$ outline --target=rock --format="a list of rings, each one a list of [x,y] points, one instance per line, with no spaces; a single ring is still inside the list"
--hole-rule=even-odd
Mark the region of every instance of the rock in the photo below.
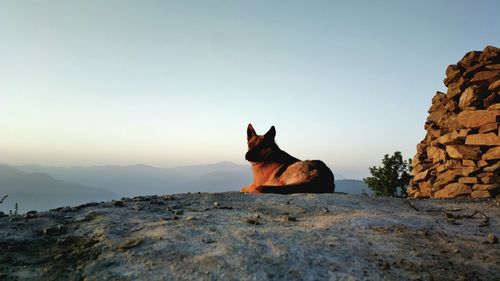
[[[432,100],[432,104],[429,110],[427,111],[430,113],[438,110],[442,110],[446,103],[447,103],[448,99],[446,98],[446,94],[443,93],[438,91]]]
[[[425,136],[417,146],[417,151],[413,159],[410,183],[408,189],[410,197],[441,197],[468,196],[464,185],[474,185],[480,183],[492,183],[497,180],[498,172],[500,164],[496,164],[500,158],[500,54],[498,47],[488,46],[482,51],[470,51],[456,64],[447,66],[444,82],[447,87],[446,95],[442,92],[437,92],[432,99],[432,103],[428,111],[429,114],[424,125],[426,132]],[[480,190],[469,196],[479,197],[490,196],[496,196],[496,192]],[[430,190],[426,184],[433,185]]]
[[[484,99],[483,103],[483,107],[489,109],[491,108],[489,107],[495,104],[496,106],[500,100],[500,95],[496,94],[497,93],[492,93]],[[492,108],[490,109],[492,110],[494,109]]]
[[[476,190],[471,192],[471,197],[474,198],[488,198],[492,196],[491,192],[488,190]]]
[[[137,238],[132,238],[128,239],[119,245],[118,248],[121,251],[125,251],[129,249],[133,248],[139,245],[142,241],[141,239]]]
[[[437,141],[442,144],[449,144],[454,143],[457,139],[459,135],[457,131],[453,130],[453,131],[438,138]]]
[[[446,72],[445,72],[447,77],[449,77],[453,73],[460,70],[460,69],[457,65],[453,64],[454,65],[450,65],[446,68]],[[434,100],[433,101],[434,103]]]
[[[486,46],[483,51],[479,57],[479,61],[489,61],[498,62],[500,58],[500,49],[496,47],[492,46]]]
[[[64,233],[65,231],[64,227],[62,225],[58,225],[56,226],[52,226],[43,228],[42,233],[44,235],[60,235]]]
[[[440,173],[445,172],[443,171],[447,170],[447,166],[444,164],[440,164],[438,165],[435,167],[434,167],[437,172]]]
[[[478,63],[479,61],[480,56],[482,52],[478,51],[471,51],[467,53],[464,56],[457,64],[459,66],[466,69]]]
[[[500,146],[498,146],[490,148],[487,152],[482,155],[482,160],[487,160],[500,159]]]
[[[66,213],[52,212],[39,213],[39,219],[9,222],[7,218],[0,218],[0,266],[0,280],[277,280],[462,280],[500,280],[500,273],[497,266],[500,249],[497,245],[482,244],[488,233],[498,235],[500,231],[500,214],[494,200],[411,200],[411,204],[419,208],[417,212],[402,198],[382,198],[343,194],[297,194],[289,195],[267,194],[256,196],[229,192],[225,193],[179,194],[169,202],[157,197],[166,204],[138,212],[128,207],[114,206],[112,202],[103,203]],[[171,213],[167,208],[173,205],[202,210],[204,219],[191,223],[184,220],[163,220],[158,219]],[[490,225],[485,228],[478,227],[483,218],[479,215],[466,219],[455,219],[457,224],[448,224],[447,219],[440,210],[449,210],[457,215],[471,214],[477,209],[490,217]],[[65,224],[66,233],[53,237],[39,236],[35,230]],[[245,218],[257,212],[262,213],[261,225],[248,224]],[[98,219],[77,222],[77,218],[84,217],[89,211],[100,214]],[[222,206],[236,205],[235,211],[222,211],[212,207],[215,200]],[[148,196],[133,202],[148,205]],[[297,222],[284,216],[298,218]]]
[[[472,160],[469,160],[465,159],[466,160],[462,160],[462,165],[465,167],[476,167],[476,163]]]
[[[123,201],[115,201],[114,204],[114,206],[118,206],[119,207],[124,206],[124,205]]]
[[[459,83],[453,83],[448,86],[448,88],[446,96],[450,100],[455,98],[456,97],[460,96],[460,95],[462,92],[461,88]]]
[[[433,163],[446,160],[446,154],[444,150],[439,148],[435,146],[429,146],[427,149],[427,155],[428,159],[432,160]]]
[[[500,161],[497,161],[496,163],[489,166],[485,166],[483,169],[483,171],[487,172],[491,172],[500,171]]]
[[[459,137],[460,138],[464,138],[468,135],[468,131],[469,133],[470,129],[460,129],[459,134],[458,138]]]
[[[492,146],[496,146],[500,145],[500,137],[493,133],[488,133],[484,134],[479,134],[469,135],[467,136],[465,144],[468,145],[479,145]]]
[[[411,171],[411,174],[414,176],[425,169],[429,168],[431,166],[428,164],[421,163],[417,164]]]
[[[499,188],[500,188],[500,184],[499,183],[495,183],[493,184],[474,184],[472,188],[474,190],[493,190]]]
[[[476,146],[456,145],[450,145],[446,146],[446,153],[452,158],[459,159],[479,160],[481,157],[481,153],[480,148]]]
[[[483,71],[475,74],[473,78],[470,80],[470,84],[473,85],[483,86],[487,86],[492,82],[498,80],[499,78],[500,71],[496,70],[490,70],[486,71]]]
[[[414,177],[414,181],[417,181],[415,182],[422,180],[423,180],[427,177],[428,173],[428,170],[425,170],[419,173]]]
[[[478,128],[485,124],[492,123],[497,123],[497,118],[500,114],[500,110],[477,110],[473,111],[468,109],[467,111],[463,111],[458,114],[457,120],[460,125],[466,128]]]
[[[492,92],[496,92],[500,91],[500,79],[497,80],[493,82],[489,85],[488,90]]]
[[[459,183],[468,184],[476,184],[478,181],[477,177],[460,177],[458,180]]]
[[[494,176],[494,173],[492,172],[481,172],[483,173],[478,173],[476,176],[480,178],[483,177],[490,177]]]
[[[465,167],[463,168],[449,169],[444,172],[437,175],[434,185],[438,187],[442,186],[453,181],[458,177],[467,177],[470,173],[474,171],[475,169],[471,167]]]
[[[486,239],[486,243],[491,244],[498,244],[498,239],[495,235],[490,233],[491,234],[488,234]]]
[[[427,181],[423,181],[418,184],[419,187],[422,192],[428,193],[432,190],[432,186],[430,182]],[[427,196],[429,196],[428,194]]]
[[[480,126],[478,133],[481,134],[482,134],[495,131],[498,129],[498,126],[496,122],[492,123],[490,123]]]
[[[468,186],[464,184],[460,183],[452,183],[447,185],[442,189],[435,192],[434,193],[434,197],[439,198],[450,198],[455,197],[461,195],[466,195],[471,193],[472,189]]]
[[[436,124],[438,124],[441,119],[445,116],[445,112],[443,111],[434,111],[428,116],[427,121]]]
[[[500,182],[500,176],[484,176],[486,177],[481,177],[481,179],[482,183],[487,184],[495,184]]]
[[[283,217],[282,215],[282,220],[285,221],[297,221],[297,218],[293,216],[288,215],[284,215]]]
[[[494,64],[489,64],[485,66],[487,68],[485,69],[496,70],[500,70],[500,64],[498,64],[492,63]]]
[[[488,166],[488,162],[484,160],[481,160],[477,161],[477,167],[481,168],[484,167]]]
[[[480,98],[479,94],[480,92],[480,88],[476,86],[471,86],[466,89],[460,97],[459,102],[459,108],[464,109],[474,105]]]
[[[252,218],[247,218],[246,221],[247,223],[255,225],[259,225],[260,223],[258,218],[256,218],[250,217]]]
[[[445,85],[446,86],[450,85],[452,83],[457,82],[460,77],[462,72],[461,71],[460,69],[456,69],[456,70],[451,71],[443,81],[443,82]]]

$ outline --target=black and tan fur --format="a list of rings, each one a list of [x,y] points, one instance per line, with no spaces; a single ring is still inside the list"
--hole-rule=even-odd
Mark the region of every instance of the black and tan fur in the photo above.
[[[280,194],[303,193],[333,193],[335,188],[333,172],[321,161],[317,160],[312,160],[302,161],[292,156],[279,148],[275,141],[276,130],[273,125],[265,135],[257,135],[251,124],[249,124],[247,130],[248,151],[245,156],[245,159],[251,162],[253,174],[254,182],[251,184],[242,188],[240,192],[253,193],[276,193]]]

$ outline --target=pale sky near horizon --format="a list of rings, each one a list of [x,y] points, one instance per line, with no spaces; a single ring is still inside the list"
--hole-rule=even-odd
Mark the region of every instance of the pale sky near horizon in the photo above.
[[[368,176],[368,166],[377,165],[384,154],[400,150],[407,159],[414,155],[416,145],[424,136],[424,123],[431,100],[436,91],[446,91],[442,82],[447,64],[454,64],[469,50],[481,50],[487,45],[500,46],[500,1],[174,1],[88,1],[34,1],[0,0],[0,163],[54,165],[58,166],[115,164],[126,165],[139,163],[163,167],[229,161],[245,164],[246,126],[250,121],[259,133],[264,133],[272,125],[276,125],[278,145],[300,159],[323,159],[335,173],[351,179]]]

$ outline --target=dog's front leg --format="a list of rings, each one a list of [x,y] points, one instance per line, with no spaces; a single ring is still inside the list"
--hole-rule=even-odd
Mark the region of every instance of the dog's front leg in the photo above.
[[[256,187],[254,183],[251,184],[246,186],[241,189],[240,192],[245,193],[255,193],[256,191]]]

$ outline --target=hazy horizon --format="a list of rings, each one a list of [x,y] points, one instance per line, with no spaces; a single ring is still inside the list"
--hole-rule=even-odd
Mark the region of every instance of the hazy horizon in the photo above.
[[[227,161],[245,165],[246,127],[250,122],[261,135],[272,125],[276,126],[278,143],[283,150],[300,159],[322,159],[336,173],[348,178],[360,179],[367,176],[369,166],[378,165],[383,155],[399,150],[406,159],[414,156],[416,144],[424,137],[424,122],[435,91],[446,91],[442,82],[447,65],[456,63],[468,51],[481,50],[487,45],[500,46],[500,30],[498,26],[499,1],[343,1],[216,1],[52,1],[1,1],[0,10],[0,161],[9,165],[76,166],[141,164],[166,168]]]

